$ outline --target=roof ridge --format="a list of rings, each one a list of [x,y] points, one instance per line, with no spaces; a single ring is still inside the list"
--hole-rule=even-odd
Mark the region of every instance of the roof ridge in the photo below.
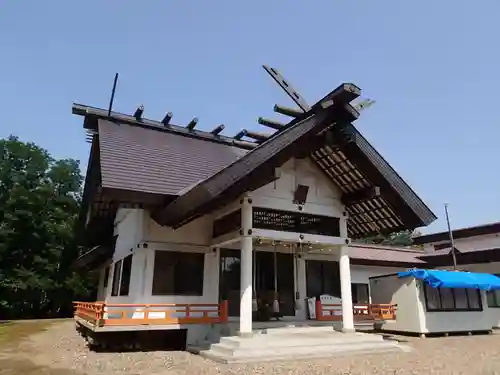
[[[228,145],[242,149],[246,149],[243,144],[252,142],[241,141],[225,135],[217,134],[212,134],[211,132],[197,129],[189,129],[179,125],[171,124],[165,125],[160,121],[143,118],[139,120],[132,115],[128,115],[120,112],[111,111],[109,115],[107,110],[100,108],[77,103],[73,103],[72,113],[81,116],[93,116],[98,119],[102,119],[114,122],[124,123],[131,126],[136,126],[151,130],[198,139],[206,141]],[[97,126],[94,122],[84,121],[84,129],[97,131]]]

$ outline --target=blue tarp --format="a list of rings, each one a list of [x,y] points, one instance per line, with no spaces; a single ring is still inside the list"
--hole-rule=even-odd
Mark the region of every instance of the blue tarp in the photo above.
[[[492,274],[464,272],[455,271],[437,270],[415,269],[397,273],[399,278],[408,277],[414,277],[421,280],[435,288],[443,287],[444,288],[470,288],[488,291],[493,290],[500,289],[500,278]]]

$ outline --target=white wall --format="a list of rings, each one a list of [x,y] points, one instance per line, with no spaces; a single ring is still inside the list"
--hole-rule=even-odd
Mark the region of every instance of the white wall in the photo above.
[[[110,279],[110,275],[112,268],[111,266],[110,271],[108,275],[108,283],[106,287],[105,286],[105,271],[108,266],[111,262],[105,262],[107,263],[103,265],[98,272],[99,272],[99,278],[97,290],[97,301],[105,301],[108,294],[108,291],[111,286],[109,283]]]
[[[306,202],[303,206],[302,212],[321,215],[336,217],[340,218],[341,237],[347,237],[346,219],[343,215],[345,208],[341,201],[341,191],[331,181],[327,179],[317,167],[313,165],[311,161],[307,159],[291,159],[281,167],[281,175],[279,179],[256,190],[251,193],[254,206],[265,207],[270,207],[282,210],[294,211],[298,211],[297,205],[293,203],[293,199],[294,193],[298,184],[307,185],[309,189]]]
[[[114,223],[114,235],[118,235],[115,248],[115,251],[113,255],[113,263],[123,258],[132,252],[143,239],[145,234],[145,228],[147,213],[145,210],[140,209],[118,208]]]
[[[175,230],[171,228],[161,226],[148,216],[146,220],[146,231],[143,240],[148,242],[169,243],[184,244],[201,245],[208,246],[211,240],[213,220],[211,215],[206,215],[191,222]]]
[[[395,275],[377,278],[371,280],[371,293],[372,303],[379,304],[397,304],[396,321],[381,324],[383,330],[414,333],[421,333],[423,325],[423,317],[424,313],[422,304],[418,297],[417,282],[414,278],[399,278]]]
[[[145,249],[141,247],[141,242],[144,237],[147,213],[146,211],[141,209],[118,208],[114,223],[114,235],[118,235],[112,259],[113,264],[110,269],[110,274],[107,287],[104,295],[106,303],[137,303],[141,297],[141,292],[140,288],[143,283],[143,271],[145,260]],[[131,278],[129,292],[129,296],[111,296],[114,274],[114,264],[119,261],[122,260],[132,253]]]
[[[407,268],[401,267],[391,267],[369,266],[351,265],[351,275],[352,283],[362,283],[369,284],[369,278],[372,277],[393,274],[407,270]]]

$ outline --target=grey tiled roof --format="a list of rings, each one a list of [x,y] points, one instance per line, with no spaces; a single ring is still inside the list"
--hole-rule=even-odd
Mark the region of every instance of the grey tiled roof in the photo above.
[[[124,124],[119,124],[104,120],[100,120],[98,125],[102,183],[103,187],[170,195],[176,195],[183,190],[211,176],[215,173],[229,165],[247,152],[246,150],[219,143],[209,142],[200,139]]]

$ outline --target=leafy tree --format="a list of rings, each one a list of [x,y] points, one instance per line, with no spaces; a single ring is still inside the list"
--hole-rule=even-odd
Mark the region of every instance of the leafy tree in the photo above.
[[[86,289],[85,280],[68,267],[78,254],[78,248],[73,236],[73,230],[79,209],[82,178],[77,161],[71,159],[63,160],[54,160],[47,151],[31,143],[23,143],[17,138],[12,136],[7,139],[0,140],[0,318],[49,316],[58,314],[71,308],[71,299],[76,294],[83,293]]]
[[[420,232],[417,230],[412,231],[410,230],[403,230],[405,231],[395,232],[390,234],[386,236],[382,235],[379,235],[365,238],[359,241],[362,243],[376,244],[398,246],[413,246],[413,238],[420,235]]]

